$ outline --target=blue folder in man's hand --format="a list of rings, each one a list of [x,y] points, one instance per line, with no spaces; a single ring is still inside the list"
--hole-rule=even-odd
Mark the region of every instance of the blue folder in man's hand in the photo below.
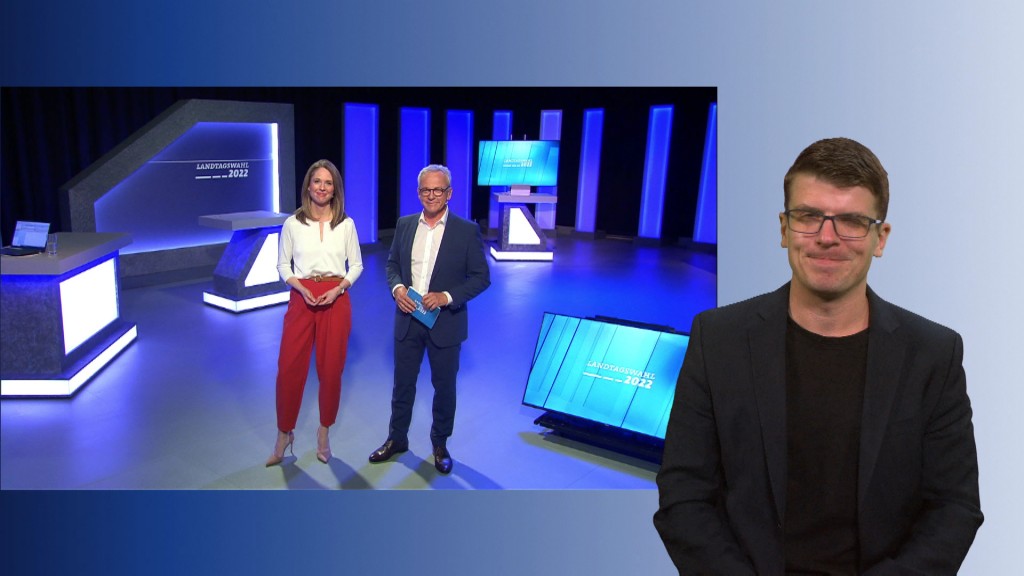
[[[440,308],[436,308],[432,311],[428,311],[423,307],[422,300],[423,297],[417,291],[410,287],[407,293],[410,298],[416,303],[416,309],[411,312],[412,316],[429,328],[432,328],[440,312]]]

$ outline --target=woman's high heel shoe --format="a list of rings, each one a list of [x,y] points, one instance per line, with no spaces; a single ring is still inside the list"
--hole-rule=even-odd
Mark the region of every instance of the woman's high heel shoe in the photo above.
[[[329,428],[322,426],[320,426],[317,431],[317,459],[321,462],[326,464],[331,459],[332,455],[329,443]]]
[[[286,450],[289,450],[294,457],[293,447],[294,435],[291,431],[287,433],[278,432],[277,438],[273,452],[266,462],[267,467],[273,466],[279,464],[283,461]]]

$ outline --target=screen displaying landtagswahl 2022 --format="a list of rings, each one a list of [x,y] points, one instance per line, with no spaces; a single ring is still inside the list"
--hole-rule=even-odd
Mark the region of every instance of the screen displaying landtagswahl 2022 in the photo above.
[[[549,313],[545,313],[534,355],[523,404],[577,417],[664,439],[678,376],[689,340],[687,335]]]
[[[557,185],[559,149],[559,141],[550,140],[528,141],[479,141],[478,172],[478,186],[509,186],[518,185],[541,186],[552,186]]]

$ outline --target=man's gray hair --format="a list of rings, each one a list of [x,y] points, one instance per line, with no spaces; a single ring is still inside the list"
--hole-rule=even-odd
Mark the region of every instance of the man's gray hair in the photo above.
[[[444,174],[446,178],[448,187],[451,185],[451,176],[450,171],[446,166],[438,164],[430,164],[422,169],[419,173],[417,181],[418,185],[422,182],[423,177],[428,173],[435,172],[439,172]]]

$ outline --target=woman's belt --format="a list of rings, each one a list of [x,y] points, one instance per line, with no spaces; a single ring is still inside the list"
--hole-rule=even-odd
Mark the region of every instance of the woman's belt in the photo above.
[[[339,276],[333,275],[321,275],[317,274],[309,277],[308,280],[312,280],[315,282],[340,282],[343,278]]]

